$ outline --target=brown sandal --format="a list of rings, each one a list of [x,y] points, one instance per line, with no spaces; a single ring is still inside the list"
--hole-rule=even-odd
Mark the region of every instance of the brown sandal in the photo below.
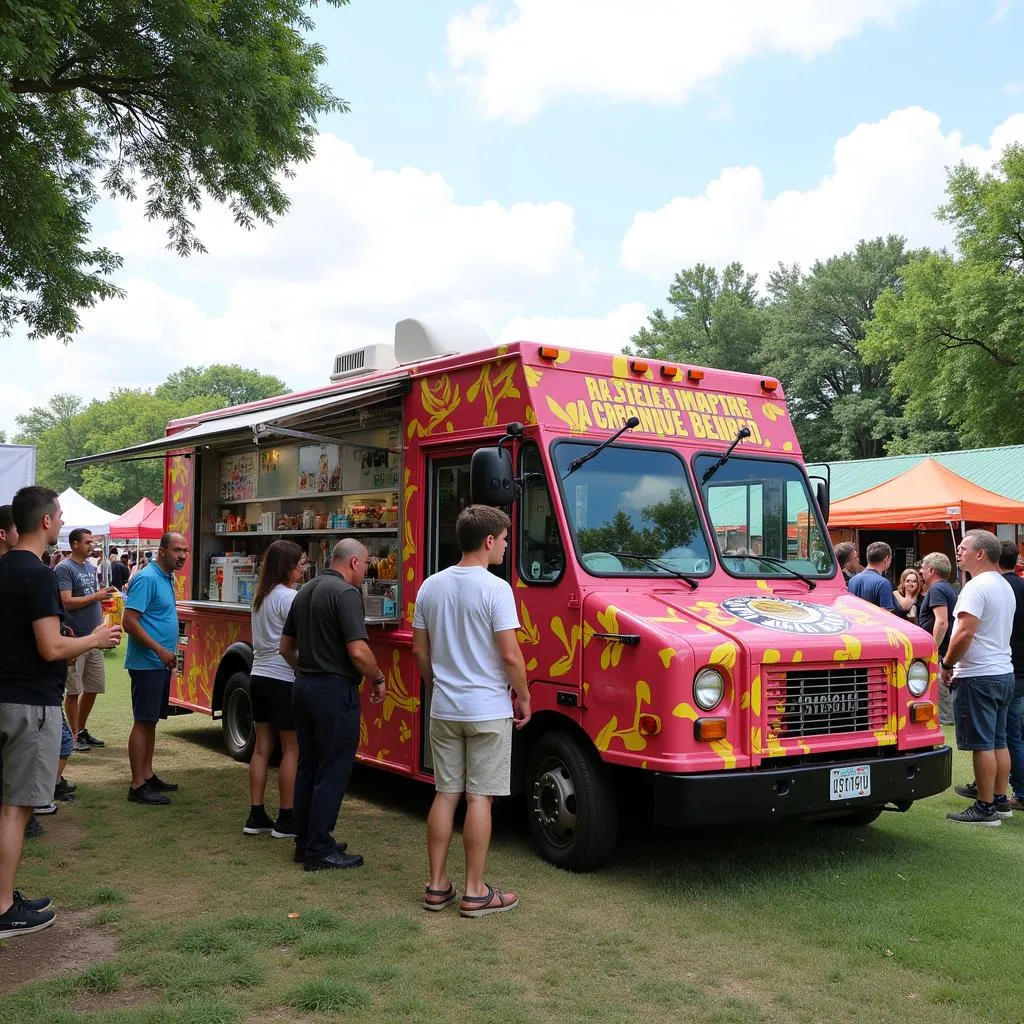
[[[476,918],[514,909],[518,904],[518,897],[513,893],[504,893],[487,885],[487,893],[483,896],[463,896],[460,908],[461,917]],[[498,905],[491,905],[496,898]]]
[[[425,891],[425,897],[422,904],[424,908],[429,911],[441,911],[451,904],[459,897],[455,885],[451,883],[446,890],[437,890],[427,887]],[[431,902],[430,897],[440,898],[435,902]]]

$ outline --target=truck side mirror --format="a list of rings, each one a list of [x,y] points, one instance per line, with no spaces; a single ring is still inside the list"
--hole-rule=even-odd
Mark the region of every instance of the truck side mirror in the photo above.
[[[829,488],[825,481],[819,480],[816,486],[816,498],[824,520],[827,526],[830,507]]]
[[[471,501],[475,504],[481,504],[493,506],[510,506],[517,496],[517,491],[511,455],[504,447],[484,447],[475,451],[471,459],[470,476]]]

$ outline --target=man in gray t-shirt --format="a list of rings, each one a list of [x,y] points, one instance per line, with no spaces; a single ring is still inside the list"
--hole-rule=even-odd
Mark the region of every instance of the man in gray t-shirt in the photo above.
[[[117,592],[115,588],[99,588],[96,569],[88,560],[93,547],[93,534],[85,528],[76,528],[68,535],[72,554],[54,569],[65,613],[65,624],[70,627],[76,637],[86,637],[103,622],[102,602]],[[92,747],[103,747],[105,743],[88,732],[86,724],[98,694],[105,692],[105,670],[102,650],[94,649],[81,655],[69,664],[67,678],[66,715],[78,751],[87,751]]]

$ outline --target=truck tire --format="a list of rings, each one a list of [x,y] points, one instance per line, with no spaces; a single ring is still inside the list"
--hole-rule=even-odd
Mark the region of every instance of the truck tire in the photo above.
[[[222,728],[225,745],[233,758],[238,761],[249,762],[255,747],[255,732],[252,720],[252,709],[249,690],[250,681],[248,672],[238,670],[230,676],[225,685],[222,706]]]
[[[561,730],[544,733],[530,751],[527,766],[526,795],[529,826],[541,857],[562,869],[579,872],[593,871],[603,866],[612,855],[617,841],[618,825],[617,795],[604,766],[588,743]]]

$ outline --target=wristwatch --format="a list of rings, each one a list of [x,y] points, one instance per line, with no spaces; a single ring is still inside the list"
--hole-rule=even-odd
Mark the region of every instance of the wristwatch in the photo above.
[[[943,670],[948,671],[954,671],[955,666],[951,665],[947,665],[944,660],[940,660],[940,666]]]

